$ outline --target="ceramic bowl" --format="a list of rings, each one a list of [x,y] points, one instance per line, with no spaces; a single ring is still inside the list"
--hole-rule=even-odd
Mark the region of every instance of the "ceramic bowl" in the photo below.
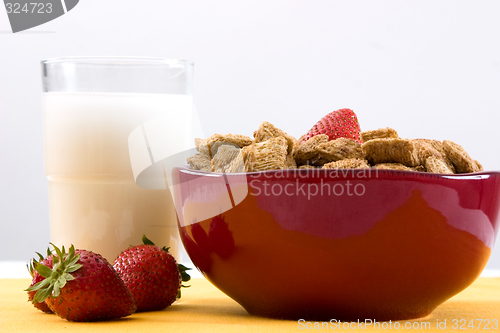
[[[174,171],[175,186],[174,197],[177,206],[180,235],[189,257],[208,280],[254,315],[274,318],[316,320],[400,320],[418,318],[428,315],[440,304],[466,288],[480,275],[488,260],[499,228],[500,182],[499,172],[447,175],[390,170],[280,170],[243,174],[208,173],[177,167]]]

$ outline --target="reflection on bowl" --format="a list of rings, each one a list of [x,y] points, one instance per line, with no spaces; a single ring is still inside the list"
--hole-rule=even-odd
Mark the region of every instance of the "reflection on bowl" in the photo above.
[[[440,304],[466,288],[478,277],[488,261],[499,227],[500,189],[500,172],[493,172],[453,175],[446,175],[390,170],[280,170],[243,174],[219,174],[176,168],[174,172],[174,195],[177,208],[181,238],[192,261],[209,281],[244,307],[250,314],[276,318],[316,320],[402,320],[426,316]]]

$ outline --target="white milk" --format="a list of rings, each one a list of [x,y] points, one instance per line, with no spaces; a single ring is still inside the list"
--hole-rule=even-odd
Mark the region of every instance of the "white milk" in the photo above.
[[[170,251],[178,260],[181,246],[179,241],[175,213],[169,190],[154,190],[141,188],[135,184],[128,149],[128,135],[136,128],[149,119],[168,113],[176,124],[189,130],[192,101],[191,96],[159,94],[85,93],[44,93],[43,99],[44,105],[45,166],[49,184],[51,241],[58,246],[74,244],[76,248],[83,248],[100,253],[112,262],[121,251],[132,245],[140,244],[144,233],[159,246],[171,246]],[[177,142],[165,142],[167,146]]]

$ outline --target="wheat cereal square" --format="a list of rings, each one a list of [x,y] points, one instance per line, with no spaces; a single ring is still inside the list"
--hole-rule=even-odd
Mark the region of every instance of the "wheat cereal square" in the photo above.
[[[292,136],[279,129],[272,124],[266,121],[265,121],[260,125],[258,130],[254,132],[254,143],[259,143],[265,141],[269,139],[274,138],[281,136],[287,140],[288,149],[287,147],[288,154],[292,152],[294,144],[297,140]]]
[[[263,142],[252,144],[249,149],[248,158],[250,161],[252,171],[259,171],[279,169],[287,169],[286,160],[288,147],[287,140],[283,137],[279,136],[279,137],[269,139]]]
[[[212,160],[212,171],[217,172],[227,172],[226,168],[227,169],[232,161],[239,153],[241,149],[231,145],[223,145],[218,148],[217,152],[214,156]]]
[[[382,138],[397,138],[399,137],[397,131],[391,128],[387,127],[388,128],[380,128],[376,130],[370,130],[361,132],[360,135],[361,140],[363,143],[368,141],[370,140]]]
[[[293,153],[294,158],[298,165],[307,164],[311,164],[310,161],[316,159],[320,157],[319,153],[315,148],[320,144],[328,142],[329,138],[328,135],[321,134],[313,137],[306,141],[302,142],[295,146]]]
[[[436,140],[426,139],[412,139],[417,149],[416,155],[417,155],[421,165],[426,165],[426,160],[432,156],[437,159],[441,160],[440,165],[445,164],[447,169],[453,173],[455,173],[455,169],[452,163],[447,156],[443,145],[441,141]]]
[[[322,169],[366,169],[370,168],[369,164],[368,164],[367,160],[354,158],[355,159],[347,159],[331,162],[323,165]]]
[[[373,168],[377,169],[394,170],[411,171],[415,171],[414,168],[408,167],[400,163],[381,163],[373,166]]]
[[[187,158],[187,162],[188,162],[192,169],[196,170],[207,171],[212,171],[211,163],[211,159],[207,155],[200,153],[198,153],[193,156]]]
[[[297,165],[292,153],[288,153],[286,157],[286,163],[287,169],[296,169],[297,167]]]
[[[297,168],[299,169],[318,169],[321,167],[310,165],[302,165]]]
[[[350,159],[354,158],[363,159],[364,157],[363,151],[360,144],[354,140],[349,138],[339,138],[334,140],[333,140],[317,145],[316,148],[320,155],[327,163],[344,159]]]
[[[450,174],[454,174],[454,171],[448,167],[448,166],[442,159],[435,156],[429,156],[425,161],[425,165],[426,171],[431,173]]]
[[[252,148],[252,145],[250,145],[242,148],[241,149],[236,157],[230,162],[229,166],[227,166],[226,171],[228,173],[240,173],[249,172],[253,171],[251,162],[249,157],[249,153]]]
[[[195,138],[195,144],[196,148],[200,153],[208,155],[211,159],[216,154],[219,147],[223,145],[228,145],[232,144],[240,148],[250,145],[252,143],[252,139],[248,136],[237,134],[215,134],[206,139]]]
[[[371,165],[374,165],[382,163],[400,163],[406,166],[413,167],[421,164],[417,154],[416,145],[411,140],[398,138],[382,138],[378,139],[372,139],[362,144],[363,151],[366,158]]]
[[[443,145],[446,155],[454,166],[457,173],[468,173],[479,172],[481,168],[476,161],[472,159],[463,147],[449,140],[444,140]]]
[[[476,160],[474,160],[475,165],[476,164],[478,171],[484,171],[482,164]]]

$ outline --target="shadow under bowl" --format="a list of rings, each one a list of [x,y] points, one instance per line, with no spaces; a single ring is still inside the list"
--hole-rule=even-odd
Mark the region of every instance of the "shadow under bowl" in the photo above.
[[[174,194],[181,238],[191,260],[210,282],[241,305],[252,315],[297,320],[401,320],[418,318],[428,315],[440,304],[466,288],[479,276],[488,261],[499,228],[500,172],[447,175],[391,170],[279,170],[242,174],[207,173],[179,167],[174,170]]]

